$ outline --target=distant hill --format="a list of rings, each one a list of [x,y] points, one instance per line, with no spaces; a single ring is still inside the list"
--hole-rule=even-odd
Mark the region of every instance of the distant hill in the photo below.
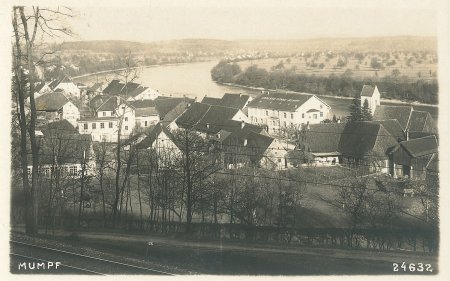
[[[259,51],[283,53],[287,53],[309,51],[322,51],[327,50],[339,52],[344,51],[373,52],[396,51],[423,51],[421,50],[433,51],[437,51],[437,41],[436,37],[398,36],[400,37],[381,37],[359,38],[326,38],[295,40],[239,40],[235,41],[208,39],[186,39],[145,43],[143,42],[119,41],[78,41],[62,43],[59,47],[63,50],[72,51],[82,51],[100,53],[121,53],[129,51],[133,53],[159,53],[212,52],[216,53],[238,51]]]

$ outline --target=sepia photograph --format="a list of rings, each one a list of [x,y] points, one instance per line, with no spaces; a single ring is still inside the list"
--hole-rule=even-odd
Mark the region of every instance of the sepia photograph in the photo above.
[[[12,1],[3,5],[2,54],[5,76],[2,123],[5,135],[4,182],[5,256],[4,265],[10,277],[27,279],[43,275],[107,276],[116,275],[187,276],[197,275],[234,276],[332,276],[425,277],[444,280],[443,246],[448,235],[442,232],[449,212],[443,212],[442,185],[445,190],[445,150],[439,149],[447,137],[444,92],[441,80],[448,80],[442,60],[450,49],[442,22],[449,5],[434,0],[253,1],[107,1],[74,3],[62,1]]]

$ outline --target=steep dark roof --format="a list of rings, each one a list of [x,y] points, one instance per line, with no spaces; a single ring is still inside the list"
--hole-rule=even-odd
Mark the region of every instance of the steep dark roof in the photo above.
[[[104,90],[103,88],[103,93],[105,94],[114,95],[118,95],[120,94],[122,87],[123,89],[124,84],[122,83],[118,80],[112,80],[105,88]]]
[[[220,105],[222,101],[223,100],[219,98],[209,97],[205,96],[202,100],[201,103],[212,105]]]
[[[136,117],[147,116],[157,116],[158,114],[157,110],[153,107],[147,107],[145,108],[136,108],[135,115]]]
[[[192,100],[184,98],[177,98],[165,97],[163,98],[159,97],[154,100],[154,101],[156,109],[158,112],[161,118],[163,119],[165,118],[167,114],[173,110],[181,104],[182,104],[187,107],[187,104],[192,102]],[[181,113],[180,111],[180,115],[185,110],[183,108]],[[175,116],[178,117],[179,115]]]
[[[246,147],[248,151],[249,159],[250,157],[251,161],[256,162],[260,161],[266,152],[267,150],[274,140],[272,137],[252,132],[251,132],[246,137],[247,141],[247,145]]]
[[[189,106],[189,107],[176,121],[176,122],[179,126],[186,127],[191,127],[197,123],[199,122],[209,109],[210,105],[199,103],[194,103]]]
[[[389,120],[373,121],[373,122],[381,124],[393,137],[399,141],[402,141],[406,139],[405,136],[405,135],[399,122],[395,119],[391,119]]]
[[[231,120],[223,120],[221,124],[214,124],[210,125],[210,127],[206,132],[213,134],[220,134],[220,132],[226,132],[225,135],[220,135],[218,140],[225,141],[228,143],[242,143],[243,141],[250,132],[258,133],[259,134],[265,131],[262,127],[252,124],[239,121]]]
[[[408,126],[408,130],[411,132],[434,132],[435,130],[435,125],[430,113],[426,111],[418,111],[414,110],[411,115],[410,121]]]
[[[243,109],[246,104],[250,98],[250,96],[242,94],[237,94],[227,93],[222,97],[222,101],[221,105],[224,106],[235,108]]]
[[[54,134],[63,135],[78,134],[78,130],[68,121],[64,119],[57,121],[48,123],[43,126],[39,128],[45,136],[50,135],[56,135]]]
[[[372,122],[348,122],[345,126],[339,142],[339,152],[343,155],[361,159],[368,156],[369,158],[376,157],[383,157],[387,155],[391,149],[395,147],[398,143],[381,124],[379,124]]]
[[[361,92],[360,96],[371,97],[373,96],[375,90],[375,86],[368,85],[364,85]]]
[[[408,122],[410,118],[410,116],[413,110],[413,106],[397,106],[385,105],[381,105],[376,107],[373,119],[378,121],[383,120],[395,119],[399,122],[402,127],[403,131],[404,129],[405,131],[408,126]]]
[[[313,152],[320,153],[324,153],[337,152],[339,147],[339,142],[344,129],[345,125],[344,123],[324,123],[322,124],[311,124],[309,129],[305,131],[306,142],[312,153]]]
[[[160,123],[158,123],[158,124],[150,126],[144,133],[146,136],[137,146],[138,149],[146,149],[150,148],[161,133],[162,132],[164,132],[168,137],[170,139],[174,142],[174,144],[180,147],[172,132],[165,127]]]
[[[194,125],[195,130],[201,131],[208,132],[207,125],[211,128],[213,126],[219,126],[217,127],[223,126],[225,121],[231,119],[238,113],[239,109],[219,106],[209,106],[209,108],[199,121]]]
[[[254,99],[249,103],[248,107],[268,109],[274,110],[287,111],[294,111],[312,97],[314,96],[310,94],[284,93],[273,93],[267,94],[268,93],[260,95]]]
[[[97,111],[114,111],[117,107],[117,98],[115,97],[110,97],[110,98],[103,102],[96,110]]]
[[[136,101],[131,101],[129,102],[133,107],[138,108],[144,108],[155,107],[156,104],[154,100],[138,100]]]
[[[435,136],[426,136],[428,137],[424,137],[406,141],[401,142],[400,145],[413,157],[420,157],[425,155],[429,155],[435,153],[437,153],[438,149],[438,145],[437,140]]]
[[[40,142],[40,149],[39,151],[40,155],[39,160],[40,164],[52,164],[55,158],[59,164],[74,163],[80,163],[83,159],[84,154],[86,151],[86,157],[89,158],[89,148],[91,139],[91,135],[81,135],[77,133],[71,134],[67,134],[63,135],[53,133],[56,131],[53,131],[52,134],[49,133],[42,138]]]
[[[36,110],[41,111],[56,111],[62,108],[65,104],[69,102],[69,99],[66,98],[63,93],[59,92],[50,92],[52,93],[47,93],[42,95],[35,99],[36,105]]]

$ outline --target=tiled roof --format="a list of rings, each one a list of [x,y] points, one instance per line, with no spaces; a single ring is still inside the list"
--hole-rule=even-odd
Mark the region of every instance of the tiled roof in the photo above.
[[[368,85],[364,85],[361,92],[360,96],[371,97],[373,96],[375,90],[375,86]]]
[[[391,149],[395,147],[398,143],[381,124],[379,124],[372,122],[348,122],[345,126],[339,142],[339,152],[343,155],[361,159],[367,156],[370,158],[375,157],[383,157],[387,155]]]
[[[179,147],[180,147],[180,145],[170,130],[169,130],[160,123],[151,126],[144,132],[146,136],[137,146],[138,149],[145,149],[150,148],[161,133],[162,132],[167,135],[167,136],[173,143]]]
[[[112,80],[106,87],[103,91],[104,94],[115,95],[119,95],[124,85],[123,83],[122,83],[118,80]]]
[[[100,105],[96,110],[97,111],[113,111],[117,108],[118,104],[117,97],[110,97]]]
[[[252,162],[256,162],[260,161],[266,152],[267,150],[274,140],[272,137],[252,132],[250,132],[247,136],[247,146],[249,158],[250,158]]]
[[[65,120],[54,121],[56,122],[51,122],[39,128],[45,136],[50,135],[60,135],[77,134],[78,132],[76,128],[68,121],[64,119]]]
[[[219,98],[209,97],[205,96],[202,100],[201,103],[212,105],[220,105],[222,101],[223,100]]]
[[[192,102],[194,100],[183,98],[159,97],[154,100],[156,108],[159,114],[162,119],[165,119],[167,114],[174,115],[171,113],[175,113],[174,110],[178,112],[178,115],[174,114],[177,116],[171,116],[174,118],[178,117],[181,113],[185,111],[185,107]]]
[[[406,141],[401,142],[400,144],[411,156],[416,157],[420,157],[425,155],[429,155],[435,153],[437,153],[438,149],[438,145],[437,140],[435,136],[426,136],[428,137],[424,137]]]
[[[129,103],[134,107],[137,109],[138,108],[144,108],[155,107],[156,104],[154,100],[138,100],[134,101],[130,101]]]
[[[36,110],[41,111],[56,111],[62,108],[65,104],[69,102],[69,99],[66,98],[63,93],[59,92],[50,92],[52,93],[47,93],[40,96],[35,100],[36,104]]]
[[[321,153],[338,152],[339,143],[342,133],[344,129],[345,125],[344,123],[325,123],[321,124],[311,124],[309,128],[305,132],[306,142],[311,152]]]
[[[373,120],[379,120],[377,121],[384,120],[395,119],[399,122],[402,127],[403,130],[406,130],[410,116],[413,110],[413,106],[397,106],[385,105],[381,105],[376,107],[375,112],[373,118]]]
[[[408,130],[414,132],[424,132],[426,129],[427,121],[433,122],[430,113],[425,111],[418,111],[414,110],[411,115],[410,121],[408,126]]]
[[[274,110],[287,111],[294,111],[312,97],[314,95],[309,94],[285,93],[272,93],[268,94],[262,94],[257,97],[251,101],[248,105],[248,107],[268,109]]]
[[[153,116],[158,116],[158,114],[157,110],[153,107],[146,107],[144,108],[136,108],[135,115],[136,117]]]
[[[391,119],[389,120],[374,121],[372,122],[378,123],[383,125],[383,126],[393,137],[399,141],[402,141],[406,139],[405,135],[399,122],[395,119]]]

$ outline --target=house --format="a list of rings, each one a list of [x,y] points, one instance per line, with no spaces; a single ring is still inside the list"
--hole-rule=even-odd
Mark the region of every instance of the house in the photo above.
[[[66,120],[62,120],[50,123],[40,128],[42,134],[39,143],[39,172],[40,176],[46,178],[55,177],[67,179],[75,179],[80,177],[84,168],[85,175],[90,176],[94,175],[95,171],[95,159],[90,136],[78,134],[77,130]],[[28,172],[31,175],[32,165],[31,160],[29,157]]]
[[[356,121],[346,123],[340,138],[338,148],[338,152],[341,153],[342,161],[343,165],[358,167],[373,173],[376,172],[388,173],[391,160],[389,156],[390,152],[398,145],[397,141],[380,123],[363,121]]]
[[[326,166],[339,164],[341,155],[339,151],[339,144],[344,128],[347,125],[343,123],[322,123],[320,124],[310,124],[304,131],[304,140],[302,141],[303,147],[299,147],[299,149],[311,154],[313,158],[312,160],[315,165],[324,165]]]
[[[186,97],[178,98],[166,97],[160,96],[154,100],[156,109],[158,111],[160,119],[163,125],[167,127],[176,127],[175,120],[184,113],[189,106],[195,101]]]
[[[437,158],[438,148],[438,142],[435,136],[431,135],[425,137],[403,141],[391,152],[393,160],[393,164],[390,172],[395,177],[408,177],[412,179],[426,179],[427,169],[434,170],[430,165],[433,159]]]
[[[89,117],[83,117],[78,121],[80,134],[92,134],[92,141],[99,141],[114,142],[118,139],[119,128],[120,130],[120,136],[126,138],[131,135],[136,125],[136,108],[122,98],[114,96],[107,97],[103,96],[98,96],[91,101],[91,105],[94,107],[94,115]]]
[[[54,91],[55,91],[59,89],[63,91],[66,94],[79,99],[81,95],[81,91],[77,85],[73,81],[70,77],[66,76],[62,77],[64,78],[54,80],[47,85]]]
[[[248,104],[252,99],[250,96],[243,94],[238,93],[240,94],[225,93],[220,99],[218,98],[209,97],[205,96],[202,100],[201,103],[212,105],[216,105],[234,108],[238,108],[239,109],[244,110]]]
[[[331,107],[314,95],[309,94],[289,93],[282,93],[276,92],[274,93],[264,93],[252,100],[248,105],[248,116],[251,123],[266,126],[270,134],[276,134],[282,131],[282,129],[294,125],[298,126],[309,123],[312,124],[320,123],[329,117]]]
[[[154,125],[158,123],[160,120],[160,116],[156,108],[156,103],[152,100],[144,100],[140,101],[131,101],[128,103],[136,109],[135,114],[136,126],[143,128],[149,127],[150,125]]]
[[[371,111],[372,115],[374,114],[376,107],[380,105],[381,100],[380,93],[378,90],[377,86],[368,85],[364,85],[360,94],[361,99],[361,108],[363,107],[365,102],[367,101],[368,103],[369,108]]]
[[[250,159],[247,154],[247,149],[244,144],[248,143],[250,132],[267,136],[265,129],[256,125],[247,123],[240,121],[228,120],[220,127],[216,127],[210,128],[216,132],[210,139],[217,149],[222,152],[222,162],[226,168],[236,168],[244,166],[250,163]]]
[[[37,118],[40,122],[44,122],[45,123],[64,119],[70,122],[73,126],[77,127],[77,122],[80,118],[80,113],[77,107],[61,92],[57,91],[58,92],[50,92],[42,95],[35,99]]]
[[[388,120],[372,121],[372,122],[380,124],[388,131],[390,135],[391,135],[399,142],[406,140],[406,135],[397,119],[386,119]]]
[[[374,113],[373,120],[381,121],[382,120],[389,120],[394,119],[398,121],[402,128],[405,133],[406,131],[409,123],[410,117],[413,111],[413,107],[411,106],[401,106],[383,105],[379,105],[381,106],[377,106]]]
[[[107,95],[116,96],[120,96],[128,101],[137,100],[149,100],[147,99],[153,100],[159,96],[161,96],[159,92],[148,87],[144,87],[137,83],[133,82],[123,83],[119,80],[115,79],[108,84],[103,91],[103,94]]]
[[[200,103],[195,102],[190,105],[175,121],[175,126],[171,129],[178,128],[191,129],[196,131],[200,133],[205,138],[212,133],[211,128],[215,126],[222,126],[226,120],[247,121],[247,117],[240,109],[220,106],[216,106]]]
[[[162,165],[172,164],[180,158],[181,154],[180,144],[177,141],[172,132],[160,123],[155,125],[151,125],[143,134],[146,136],[137,144],[137,148],[141,151],[145,151],[146,149],[150,153],[156,153],[158,157],[159,164]]]
[[[250,132],[243,141],[244,153],[249,160],[250,164],[265,168],[266,169],[284,169],[288,168],[288,158],[287,154],[290,150],[294,149],[294,145],[285,142],[279,139],[264,135],[253,132]]]

